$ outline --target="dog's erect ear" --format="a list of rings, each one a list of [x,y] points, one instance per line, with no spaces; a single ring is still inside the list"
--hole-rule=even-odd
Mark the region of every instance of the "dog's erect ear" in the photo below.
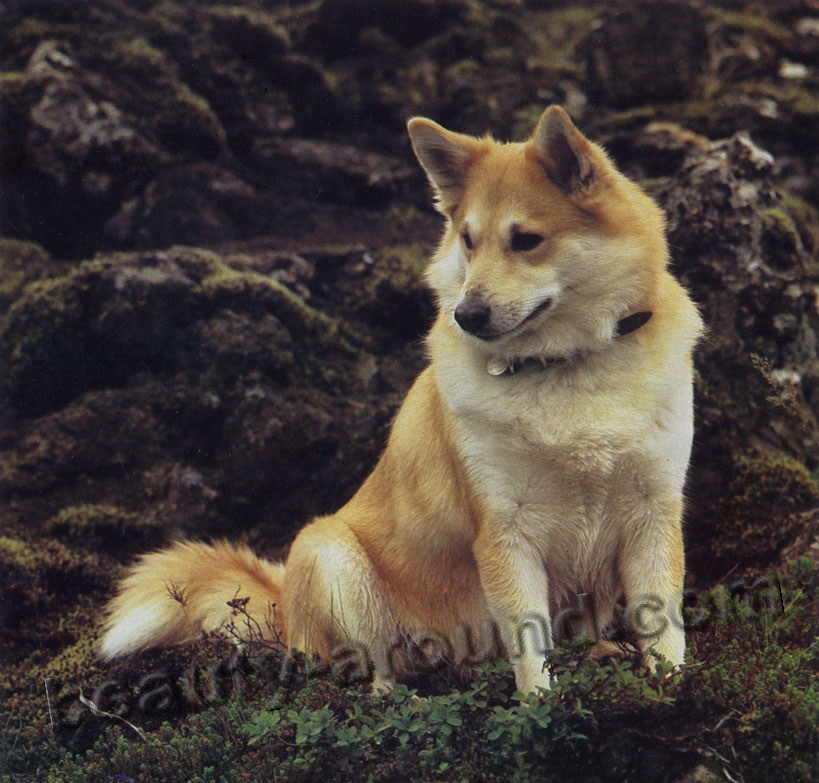
[[[408,123],[408,131],[415,154],[426,173],[436,193],[439,209],[446,214],[452,210],[460,199],[466,180],[468,170],[478,157],[479,142],[475,138],[449,131],[431,120],[424,118],[413,118]]]
[[[532,138],[542,163],[552,181],[568,194],[580,194],[589,192],[593,187],[599,174],[599,156],[591,144],[574,125],[568,115],[561,107],[552,106],[543,111]]]

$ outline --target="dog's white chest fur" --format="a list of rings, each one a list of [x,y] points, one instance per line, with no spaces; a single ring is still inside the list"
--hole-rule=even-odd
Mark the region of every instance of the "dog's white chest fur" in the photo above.
[[[617,355],[618,345],[610,356],[544,369],[532,368],[516,376],[493,377],[467,359],[438,373],[440,385],[458,424],[460,444],[469,479],[485,511],[502,524],[510,543],[523,540],[538,553],[550,580],[552,604],[581,591],[617,592],[616,554],[630,526],[650,512],[654,501],[681,493],[691,444],[692,414],[690,382],[684,360],[667,367],[663,377],[639,378],[639,388],[633,388],[634,375]],[[604,387],[595,382],[601,369],[607,381]]]

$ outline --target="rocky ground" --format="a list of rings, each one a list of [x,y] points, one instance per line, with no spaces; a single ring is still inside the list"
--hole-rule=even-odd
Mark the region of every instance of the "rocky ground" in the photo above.
[[[42,683],[51,677],[62,719],[75,707],[78,687],[92,691],[112,673],[93,659],[97,616],[123,566],[138,552],[181,535],[243,537],[266,555],[280,555],[304,520],[347,500],[377,458],[395,408],[424,361],[421,340],[434,311],[421,274],[440,227],[403,129],[407,117],[421,113],[461,131],[511,138],[526,135],[546,104],[559,103],[667,210],[674,267],[701,307],[710,331],[697,356],[697,424],[686,530],[690,588],[703,590],[798,570],[811,610],[776,643],[791,656],[799,652],[808,704],[783,696],[779,769],[795,770],[793,780],[819,779],[809,737],[799,745],[795,714],[817,718],[815,577],[803,577],[819,559],[819,358],[819,2],[794,0],[772,3],[620,0],[609,4],[547,0],[334,0],[208,3],[143,0],[6,0],[0,3],[0,572],[3,677],[0,683],[0,776],[42,781],[50,764],[69,780],[64,754],[97,742],[103,721],[92,718],[51,738]],[[666,777],[643,778],[634,769],[599,780],[680,780],[697,758],[739,780],[765,780],[773,746],[742,743],[740,732],[769,732],[747,716],[767,706],[737,707],[751,721],[707,741],[714,754],[688,747]],[[703,725],[709,710],[692,705],[688,733]],[[694,634],[691,648],[709,662],[709,641]]]

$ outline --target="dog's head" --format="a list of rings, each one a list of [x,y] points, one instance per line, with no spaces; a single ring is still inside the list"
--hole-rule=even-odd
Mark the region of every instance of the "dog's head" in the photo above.
[[[523,143],[501,143],[454,133],[423,117],[410,120],[408,127],[414,150],[433,187],[439,211],[448,219],[445,235],[427,276],[438,297],[441,319],[481,351],[510,360],[528,356],[564,356],[601,347],[615,336],[618,321],[634,310],[649,309],[657,280],[667,263],[663,215],[654,202],[616,170],[602,149],[584,137],[561,108],[554,106],[544,111],[531,138]]]

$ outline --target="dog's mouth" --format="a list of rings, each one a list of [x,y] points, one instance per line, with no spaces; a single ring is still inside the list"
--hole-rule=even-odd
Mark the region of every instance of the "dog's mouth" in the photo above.
[[[489,330],[483,330],[474,334],[474,336],[485,342],[492,342],[512,336],[522,330],[537,317],[551,308],[553,304],[553,298],[547,297],[520,321],[512,327],[501,332],[496,332]]]
[[[551,308],[553,301],[551,297],[547,297],[531,312],[521,321],[515,329],[521,328],[542,313]]]

